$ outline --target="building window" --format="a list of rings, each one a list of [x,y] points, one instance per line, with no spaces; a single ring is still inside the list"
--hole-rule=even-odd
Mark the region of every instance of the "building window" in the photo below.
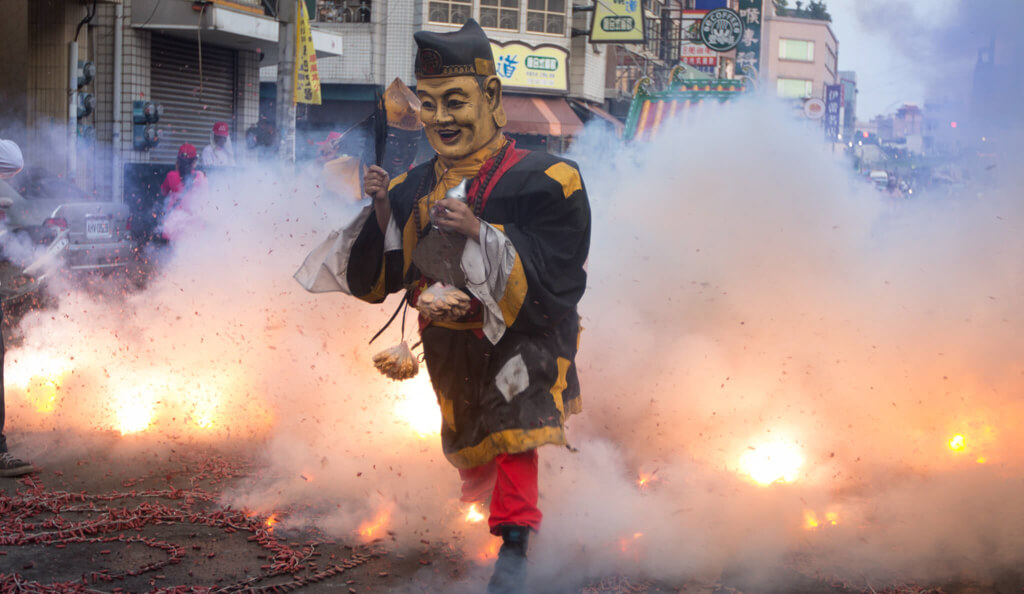
[[[317,0],[315,20],[322,22],[367,23],[371,22],[371,9],[369,0]]]
[[[564,35],[566,19],[566,5],[565,0],[528,0],[527,19],[527,31],[533,32]]]
[[[811,96],[812,92],[812,80],[780,78],[777,81],[777,95],[782,98],[806,98]]]
[[[429,3],[429,21],[434,23],[465,24],[472,15],[472,4],[471,0],[431,0]]]
[[[790,60],[808,62],[813,62],[814,58],[814,42],[788,39],[779,39],[779,58],[785,60]]]
[[[519,0],[480,0],[480,22],[481,27],[519,31]]]

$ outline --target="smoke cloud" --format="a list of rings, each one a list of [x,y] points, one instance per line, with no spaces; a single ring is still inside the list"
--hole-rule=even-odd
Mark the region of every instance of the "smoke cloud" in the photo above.
[[[1014,193],[1020,172],[950,195],[919,195],[895,202],[854,177],[847,163],[771,101],[751,98],[667,126],[652,143],[630,146],[589,129],[571,155],[581,166],[594,214],[589,288],[581,305],[584,330],[578,357],[585,411],[568,422],[573,449],[545,448],[540,452],[543,529],[533,541],[533,580],[555,592],[612,571],[668,580],[715,580],[725,571],[766,580],[781,563],[808,575],[833,575],[852,580],[939,580],[962,574],[987,575],[1021,563],[1023,511],[1013,503],[1022,483],[1022,423],[1024,278],[1018,265],[1024,208]],[[403,339],[398,320],[372,346],[366,343],[397,306],[396,297],[377,307],[338,294],[308,295],[291,278],[307,252],[359,208],[320,199],[310,177],[260,169],[213,179],[190,232],[173,246],[146,289],[115,300],[68,287],[59,290],[59,306],[24,318],[22,345],[8,354],[8,422],[38,465],[87,452],[91,436],[121,435],[121,442],[173,447],[198,443],[232,443],[257,455],[262,472],[224,497],[226,502],[264,512],[287,510],[281,527],[315,525],[340,538],[390,538],[398,549],[415,548],[421,540],[453,542],[474,559],[494,543],[483,524],[467,524],[456,472],[444,460],[430,426],[440,422],[424,372],[403,384],[385,380],[372,368],[371,354]],[[451,587],[472,590],[485,576],[483,572]],[[957,434],[965,445],[957,452],[949,447]],[[415,341],[411,318],[404,337]]]

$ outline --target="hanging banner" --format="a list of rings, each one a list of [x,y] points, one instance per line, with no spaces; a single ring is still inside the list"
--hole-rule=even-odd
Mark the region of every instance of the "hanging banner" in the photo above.
[[[590,43],[645,43],[644,11],[640,0],[598,0],[596,4],[592,15],[590,36]]]
[[[682,10],[682,28],[683,32],[680,50],[680,62],[693,67],[699,71],[708,74],[715,74],[718,64],[718,53],[706,46],[702,41],[700,31],[701,21],[708,11],[704,10]]]
[[[294,102],[321,105],[321,88],[310,24],[306,4],[303,0],[297,0],[298,4],[296,59],[294,82]]]
[[[826,85],[825,90],[825,115],[824,128],[826,141],[831,142],[837,141],[840,129],[840,117],[841,94],[842,94],[841,85]]]
[[[736,51],[736,73],[753,77],[757,77],[760,71],[761,43],[761,37],[763,17],[763,0],[738,0],[738,13],[744,26],[744,30]]]
[[[564,93],[568,91],[568,51],[558,46],[548,44],[532,46],[519,42],[499,43],[491,40],[490,44],[495,60],[496,72],[502,82],[503,89],[523,89]]]

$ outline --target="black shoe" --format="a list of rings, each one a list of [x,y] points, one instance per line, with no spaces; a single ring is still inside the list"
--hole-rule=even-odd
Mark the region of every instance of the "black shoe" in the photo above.
[[[0,453],[0,477],[15,477],[30,473],[35,470],[31,464],[17,458],[8,452]]]
[[[499,551],[492,576],[489,582],[487,594],[521,594],[525,592],[527,568],[527,550],[530,527],[510,525],[503,525],[499,527],[504,541]]]

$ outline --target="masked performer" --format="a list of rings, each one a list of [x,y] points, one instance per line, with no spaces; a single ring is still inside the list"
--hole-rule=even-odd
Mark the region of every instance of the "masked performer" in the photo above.
[[[393,177],[409,170],[416,157],[423,126],[419,118],[420,101],[400,79],[396,78],[386,90],[384,96],[387,126],[387,133],[384,150],[383,168]],[[323,166],[321,177],[326,190],[338,196],[350,196],[363,197],[360,189],[363,177],[369,166],[373,164],[374,148],[370,142],[367,150],[363,151],[363,157],[346,155],[328,160]],[[333,133],[324,143],[327,148],[338,147],[345,139],[345,135]]]
[[[567,443],[563,424],[568,416],[581,410],[580,389],[575,362],[580,327],[577,306],[586,285],[585,263],[589,249],[590,209],[580,173],[575,163],[545,153],[522,150],[500,132],[506,119],[489,41],[477,23],[471,19],[457,32],[441,34],[423,31],[415,33],[417,90],[427,138],[438,155],[432,160],[392,179],[381,167],[371,167],[364,178],[364,189],[374,200],[348,227],[337,232],[309,256],[295,277],[310,291],[341,291],[377,304],[389,293],[403,291],[419,312],[425,363],[443,415],[442,444],[444,453],[463,478],[463,500],[490,500],[489,530],[503,540],[488,592],[520,592],[524,589],[528,535],[540,527],[542,515],[538,507],[538,446]]]

